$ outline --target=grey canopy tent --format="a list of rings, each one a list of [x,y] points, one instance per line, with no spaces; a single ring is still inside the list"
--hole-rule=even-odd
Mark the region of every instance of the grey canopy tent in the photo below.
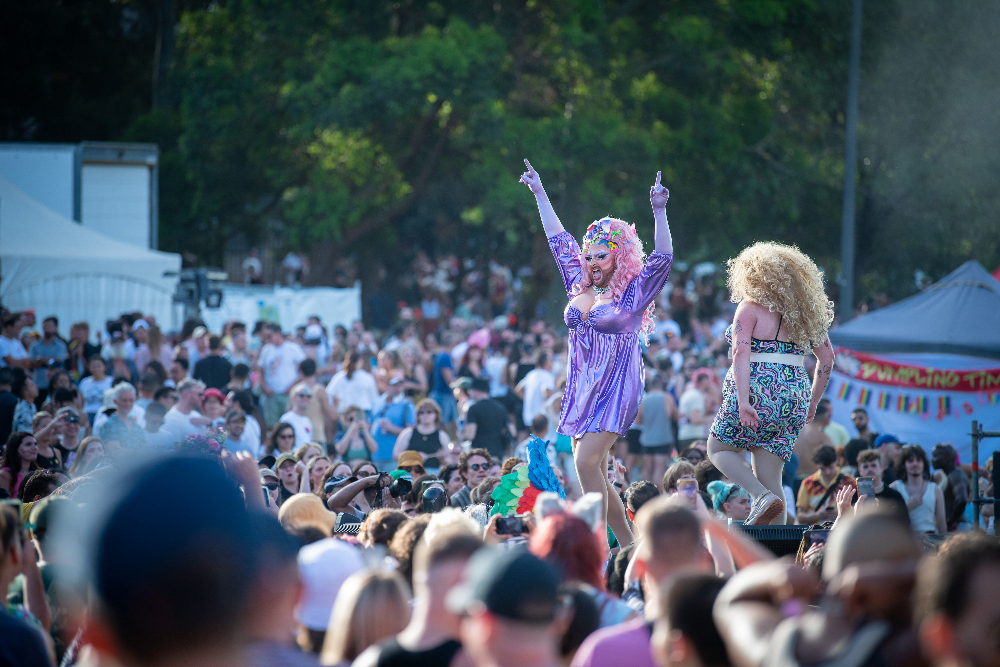
[[[975,260],[969,260],[954,271],[922,292],[889,306],[855,319],[829,332],[832,344],[860,352],[938,352],[1000,359],[1000,283]]]

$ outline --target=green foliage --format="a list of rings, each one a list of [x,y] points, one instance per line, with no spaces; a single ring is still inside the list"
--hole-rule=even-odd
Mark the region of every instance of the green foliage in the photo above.
[[[239,235],[254,243],[276,228],[290,246],[310,251],[319,281],[332,258],[352,251],[381,261],[404,248],[420,247],[534,265],[542,279],[551,268],[533,199],[517,180],[527,156],[538,169],[563,223],[575,234],[600,215],[610,214],[635,222],[643,239],[652,237],[647,191],[658,168],[672,193],[668,214],[680,258],[724,260],[755,239],[774,239],[798,244],[835,277],[838,271],[843,161],[843,128],[850,3],[834,0],[679,0],[664,2],[573,0],[359,3],[342,0],[234,0],[183,8],[170,82],[176,109],[137,120],[128,136],[158,140],[163,148],[161,248],[193,252],[197,262],[218,262],[227,241]],[[908,29],[888,38],[900,17],[898,3],[865,3],[864,71],[882,78],[863,78],[862,148],[876,160],[861,176],[859,219],[859,285],[899,296],[911,289],[913,268],[940,274],[971,254],[999,262],[995,217],[1000,200],[978,172],[966,188],[952,167],[954,191],[940,199],[915,186],[915,164],[942,162],[955,126],[907,116],[904,98],[882,114],[881,98],[901,66],[889,56],[908,57],[907,40],[935,3],[919,1],[924,15],[907,7]],[[942,202],[972,222],[969,233],[956,234],[941,219]],[[901,147],[899,125],[929,133],[916,147]],[[936,49],[956,38],[962,20],[952,20],[951,30],[931,39]],[[882,256],[895,250],[903,260],[887,272]],[[978,43],[988,52],[992,43],[985,27]],[[932,89],[904,92],[924,96],[934,105]],[[931,83],[947,81],[948,71],[936,71]],[[915,225],[927,234],[905,233]]]

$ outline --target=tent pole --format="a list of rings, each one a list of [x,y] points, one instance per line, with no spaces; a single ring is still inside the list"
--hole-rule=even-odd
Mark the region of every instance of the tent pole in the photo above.
[[[855,259],[855,225],[858,95],[860,68],[862,9],[862,0],[853,0],[850,53],[849,84],[846,119],[846,140],[842,224],[840,315],[841,323],[850,320],[853,314]]]

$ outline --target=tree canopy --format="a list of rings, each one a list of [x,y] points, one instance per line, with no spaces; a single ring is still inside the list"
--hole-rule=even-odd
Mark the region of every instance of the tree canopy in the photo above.
[[[33,138],[156,140],[161,146],[161,249],[184,251],[196,263],[218,263],[228,242],[240,235],[253,244],[277,228],[289,247],[309,252],[318,282],[345,253],[401,270],[389,258],[416,247],[536,266],[544,278],[549,262],[532,196],[517,180],[526,156],[538,170],[563,223],[574,233],[607,213],[634,222],[643,238],[653,235],[647,192],[658,169],[672,193],[668,211],[679,258],[723,261],[748,243],[765,239],[796,243],[826,269],[835,295],[839,249],[850,3],[831,0],[558,0],[366,3],[347,0],[231,0],[177,5],[168,72],[170,91],[99,138],[70,123],[43,125]],[[993,268],[1000,259],[997,185],[982,180],[992,158],[982,149],[972,171],[954,145],[996,138],[994,93],[972,99],[976,113],[943,102],[938,94],[996,81],[1000,56],[993,53],[991,35],[1000,13],[985,20],[973,6],[916,1],[867,3],[864,22],[859,201],[859,298],[883,291],[894,298],[913,292],[916,269],[938,277],[971,256]],[[119,3],[147,16],[172,15],[173,1]],[[26,112],[9,113],[7,136],[14,135]],[[947,83],[976,59],[984,61],[958,83]],[[920,28],[929,18],[948,28],[929,35]],[[971,44],[961,29],[975,23]],[[930,187],[933,173],[945,173],[937,187]],[[158,69],[150,53],[148,76]]]

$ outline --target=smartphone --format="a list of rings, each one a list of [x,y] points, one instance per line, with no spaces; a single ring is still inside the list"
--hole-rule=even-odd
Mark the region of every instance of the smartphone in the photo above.
[[[857,479],[857,484],[859,497],[863,495],[867,496],[866,502],[872,502],[875,498],[875,494],[874,490],[873,479],[869,477],[861,477]]]
[[[807,537],[808,542],[806,547],[806,551],[815,544],[825,544],[831,529],[820,529],[818,530],[808,530],[804,533]]]
[[[526,526],[524,520],[520,517],[513,516],[511,517],[501,517],[497,519],[496,526],[496,531],[498,535],[519,535],[526,532]]]
[[[271,507],[271,501],[268,489],[266,485],[262,485],[262,489],[265,502],[265,506],[269,508]]]

